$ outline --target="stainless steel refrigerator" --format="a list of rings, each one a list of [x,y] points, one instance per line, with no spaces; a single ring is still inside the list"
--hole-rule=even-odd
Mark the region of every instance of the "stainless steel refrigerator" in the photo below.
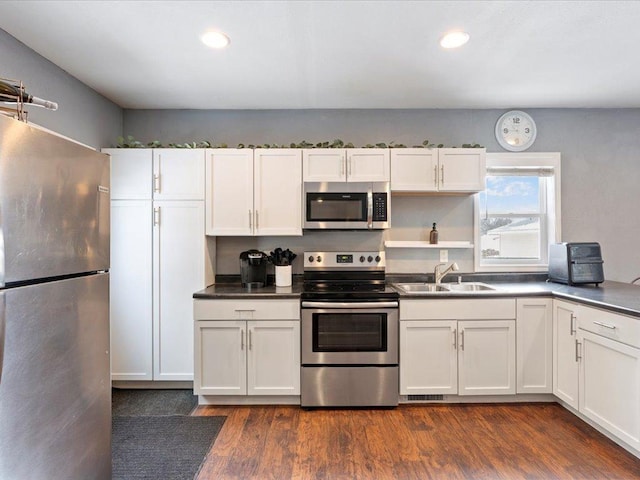
[[[108,156],[0,115],[0,480],[45,479],[111,479],[111,397],[109,341],[109,163]]]

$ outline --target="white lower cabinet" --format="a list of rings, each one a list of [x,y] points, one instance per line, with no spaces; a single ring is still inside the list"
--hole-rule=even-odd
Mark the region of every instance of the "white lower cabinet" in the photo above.
[[[299,300],[266,300],[194,300],[195,332],[195,365],[194,394],[203,395],[300,395],[300,339]]]
[[[400,393],[404,395],[431,394],[486,395],[512,394],[516,393],[515,299],[465,300],[406,300],[402,299],[400,309]]]
[[[553,389],[553,315],[552,298],[517,298],[516,334],[517,368],[517,381],[516,390],[517,394],[526,393],[552,393]]]
[[[640,453],[640,322],[635,318],[586,306],[554,299],[554,395],[636,451]]]
[[[585,331],[579,330],[579,341],[581,348],[579,387],[580,409],[581,413],[623,440],[636,449],[640,451],[640,349]]]
[[[573,408],[578,409],[578,353],[577,324],[575,311],[578,305],[553,299],[553,394]]]

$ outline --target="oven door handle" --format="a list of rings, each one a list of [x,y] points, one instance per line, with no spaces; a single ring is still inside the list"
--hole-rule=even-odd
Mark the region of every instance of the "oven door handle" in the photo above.
[[[301,304],[302,308],[314,308],[337,309],[368,309],[391,308],[398,308],[399,302],[395,301],[383,302],[326,302],[302,301]]]

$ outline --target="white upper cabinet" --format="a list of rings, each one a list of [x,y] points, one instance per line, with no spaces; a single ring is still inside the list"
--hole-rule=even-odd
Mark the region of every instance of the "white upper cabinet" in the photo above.
[[[102,149],[102,152],[110,155],[111,159],[111,200],[150,200],[152,196],[153,153],[151,149],[115,149]]]
[[[391,191],[404,191],[425,192],[438,190],[438,149],[412,148],[402,149],[399,148],[391,150]]]
[[[205,192],[203,179],[205,171],[204,154],[204,149],[182,149],[168,148],[166,149],[153,149],[153,190],[154,200],[204,200]]]
[[[328,182],[332,181],[343,182],[382,182],[390,180],[390,162],[388,149],[365,148],[329,149],[303,149],[303,177],[305,182]]]
[[[253,151],[249,149],[208,149],[206,157],[206,235],[233,236],[244,236],[253,234]]]
[[[301,151],[297,149],[211,149],[207,151],[206,174],[206,229],[207,235],[229,236],[274,235],[302,235],[302,168]]]
[[[301,151],[297,149],[256,149],[254,153],[254,208],[255,214],[254,235],[302,235],[302,168]]]
[[[434,149],[412,148],[391,149],[391,191],[431,192],[476,192],[484,189],[486,170],[486,150],[482,148],[446,148]]]
[[[148,149],[103,149],[102,152],[111,155],[111,200],[142,200],[146,199],[163,200],[204,200],[204,149]]]

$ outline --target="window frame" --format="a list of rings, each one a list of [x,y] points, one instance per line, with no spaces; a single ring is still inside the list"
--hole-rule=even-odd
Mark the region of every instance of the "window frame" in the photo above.
[[[542,235],[546,231],[547,243],[559,242],[561,238],[561,154],[557,152],[510,152],[508,153],[486,153],[486,169],[493,167],[529,168],[553,169],[553,192],[545,195],[544,203],[545,211],[540,214],[541,222],[540,227]],[[534,263],[525,261],[512,262],[506,261],[491,265],[482,264],[481,240],[480,235],[480,193],[476,193],[474,199],[474,272],[543,272],[548,271],[548,252],[542,254],[542,260]],[[551,208],[549,202],[551,193],[553,197],[553,205]],[[543,225],[542,219],[546,219]],[[553,211],[548,210],[553,207]]]

